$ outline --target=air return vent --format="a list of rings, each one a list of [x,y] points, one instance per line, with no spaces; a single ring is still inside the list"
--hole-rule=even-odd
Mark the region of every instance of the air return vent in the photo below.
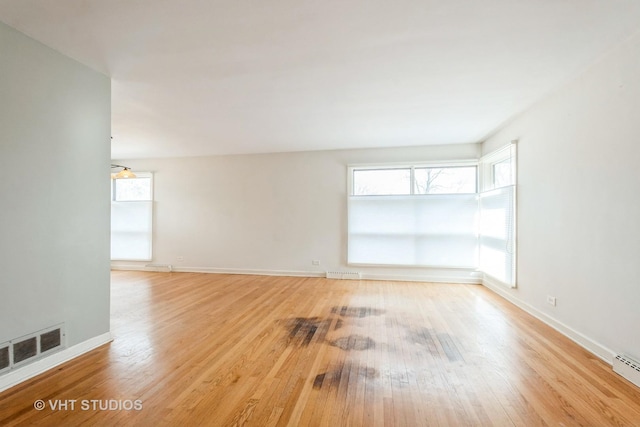
[[[327,271],[326,274],[326,278],[331,279],[335,279],[356,280],[360,280],[361,278],[361,273],[359,272],[351,272],[331,271]]]
[[[617,355],[613,362],[613,370],[617,373],[625,378],[640,388],[640,362],[637,361],[625,355]]]
[[[5,343],[5,344],[0,345],[0,372],[1,372],[9,368],[10,364],[10,347],[9,343]]]
[[[13,352],[13,358],[14,364],[17,364],[31,358],[35,357],[38,353],[38,348],[37,337],[32,337],[14,343],[12,344]]]
[[[16,366],[21,366],[37,359],[41,356],[50,353],[52,353],[64,348],[64,325],[60,324],[49,328],[14,339],[6,343],[0,345],[0,373],[7,371]]]
[[[57,348],[61,346],[62,337],[60,328],[57,328],[50,331],[40,334],[40,353],[44,353]]]

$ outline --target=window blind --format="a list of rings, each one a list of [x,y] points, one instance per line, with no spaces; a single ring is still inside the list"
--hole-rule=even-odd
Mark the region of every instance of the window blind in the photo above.
[[[112,201],[111,206],[111,260],[135,260],[146,261],[151,260],[152,208],[153,201],[126,201],[122,202]]]
[[[392,196],[351,196],[348,201],[348,263],[355,264],[478,268],[478,248],[477,225],[478,203],[476,194],[447,194],[448,195]]]
[[[481,193],[480,198],[480,269],[486,274],[512,287],[515,285],[515,194],[515,184]]]

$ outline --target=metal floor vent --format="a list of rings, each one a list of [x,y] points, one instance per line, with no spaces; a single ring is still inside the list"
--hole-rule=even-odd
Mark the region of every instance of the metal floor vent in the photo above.
[[[64,324],[60,324],[34,333],[17,338],[5,343],[0,344],[0,374],[22,365],[26,364],[39,358],[40,356],[57,351],[64,348]]]
[[[615,358],[613,362],[613,370],[617,373],[625,378],[640,388],[640,362],[637,361],[627,356],[618,354]]]
[[[357,280],[361,280],[361,273],[359,272],[351,272],[331,271],[327,271],[326,274],[326,278],[331,279]]]

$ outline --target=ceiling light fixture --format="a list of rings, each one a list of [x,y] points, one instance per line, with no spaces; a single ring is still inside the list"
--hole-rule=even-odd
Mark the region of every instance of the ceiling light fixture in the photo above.
[[[122,168],[122,170],[116,173],[111,172],[111,179],[119,179],[136,178],[136,175],[132,172],[130,168],[125,166],[113,164],[111,164],[111,169],[118,168]]]

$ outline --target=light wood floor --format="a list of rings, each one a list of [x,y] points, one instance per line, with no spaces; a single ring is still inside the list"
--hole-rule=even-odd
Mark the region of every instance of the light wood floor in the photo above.
[[[226,275],[175,273],[112,272],[112,329],[114,342],[0,394],[0,425],[122,425],[229,426],[234,425],[419,426],[424,425],[507,426],[564,425],[604,426],[613,425],[640,426],[640,390],[612,372],[611,367],[530,316],[480,286]],[[142,401],[142,410],[82,410],[82,400],[137,400]],[[75,410],[33,409],[37,400],[77,400]]]

